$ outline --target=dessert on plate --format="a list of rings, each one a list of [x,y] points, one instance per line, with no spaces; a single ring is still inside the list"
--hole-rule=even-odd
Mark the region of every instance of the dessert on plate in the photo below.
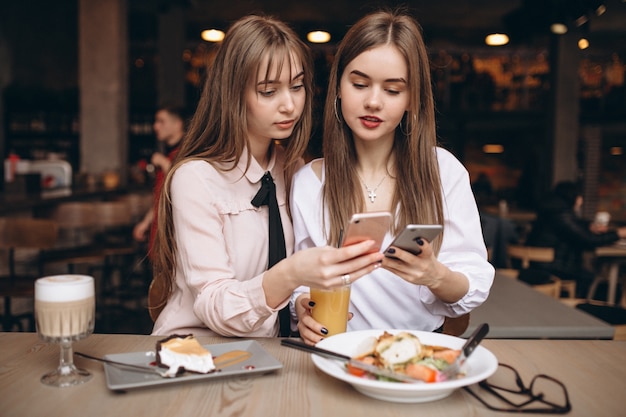
[[[156,345],[156,361],[157,365],[168,369],[165,376],[175,376],[185,371],[207,374],[216,370],[211,352],[201,345],[193,335],[188,335],[172,335],[164,339],[158,341]]]

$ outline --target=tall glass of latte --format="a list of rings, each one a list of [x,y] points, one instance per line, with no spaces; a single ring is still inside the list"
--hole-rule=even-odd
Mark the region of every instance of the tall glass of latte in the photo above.
[[[40,380],[44,384],[61,387],[77,385],[86,382],[91,378],[91,374],[85,370],[76,368],[73,362],[72,342],[86,337],[93,332],[95,321],[95,300],[94,281],[93,277],[84,275],[57,275],[40,278],[35,283],[35,315],[37,332],[43,341],[60,344],[60,362],[57,369],[44,375]]]

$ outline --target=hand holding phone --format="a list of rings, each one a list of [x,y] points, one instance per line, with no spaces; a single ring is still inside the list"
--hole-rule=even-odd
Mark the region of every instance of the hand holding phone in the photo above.
[[[430,242],[441,233],[443,226],[438,224],[430,225],[424,225],[408,224],[405,228],[393,241],[389,246],[394,246],[409,252],[415,255],[420,255],[421,250],[416,242],[419,238],[424,239]],[[394,257],[393,254],[388,253],[388,247],[385,251],[385,256],[390,257]]]
[[[343,240],[339,246],[346,246],[364,241],[370,239],[376,241],[376,247],[375,252],[381,249],[384,238],[386,234],[390,229],[392,217],[390,212],[370,212],[368,213],[362,213],[354,214],[351,219],[343,236]]]

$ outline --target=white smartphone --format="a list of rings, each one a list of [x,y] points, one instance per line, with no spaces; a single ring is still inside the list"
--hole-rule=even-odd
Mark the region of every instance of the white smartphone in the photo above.
[[[417,239],[424,239],[430,242],[441,233],[443,226],[438,224],[430,225],[423,225],[409,224],[402,231],[393,241],[389,246],[394,246],[402,249],[417,255],[422,252],[421,250],[416,242]],[[386,248],[384,256],[393,257],[393,254],[388,254]]]
[[[352,216],[340,242],[340,246],[346,246],[364,241],[370,239],[376,241],[376,251],[380,251],[385,235],[390,229],[392,217],[390,212],[370,212],[368,213],[357,213]]]

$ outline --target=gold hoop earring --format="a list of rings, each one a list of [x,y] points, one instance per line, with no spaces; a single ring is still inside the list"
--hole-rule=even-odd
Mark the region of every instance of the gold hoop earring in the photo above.
[[[336,95],[334,102],[334,111],[336,119],[340,125],[342,122],[342,121],[339,115],[338,108],[338,101],[340,100]]]
[[[411,128],[411,129],[408,133],[403,129],[402,125],[402,121],[400,122],[399,127],[399,128],[401,132],[404,136],[408,137],[412,134],[413,128],[413,126],[416,122],[416,117],[414,114],[413,118],[413,122]],[[408,111],[405,115],[404,120],[404,122],[407,126],[408,128],[408,117],[405,117],[408,115]]]

